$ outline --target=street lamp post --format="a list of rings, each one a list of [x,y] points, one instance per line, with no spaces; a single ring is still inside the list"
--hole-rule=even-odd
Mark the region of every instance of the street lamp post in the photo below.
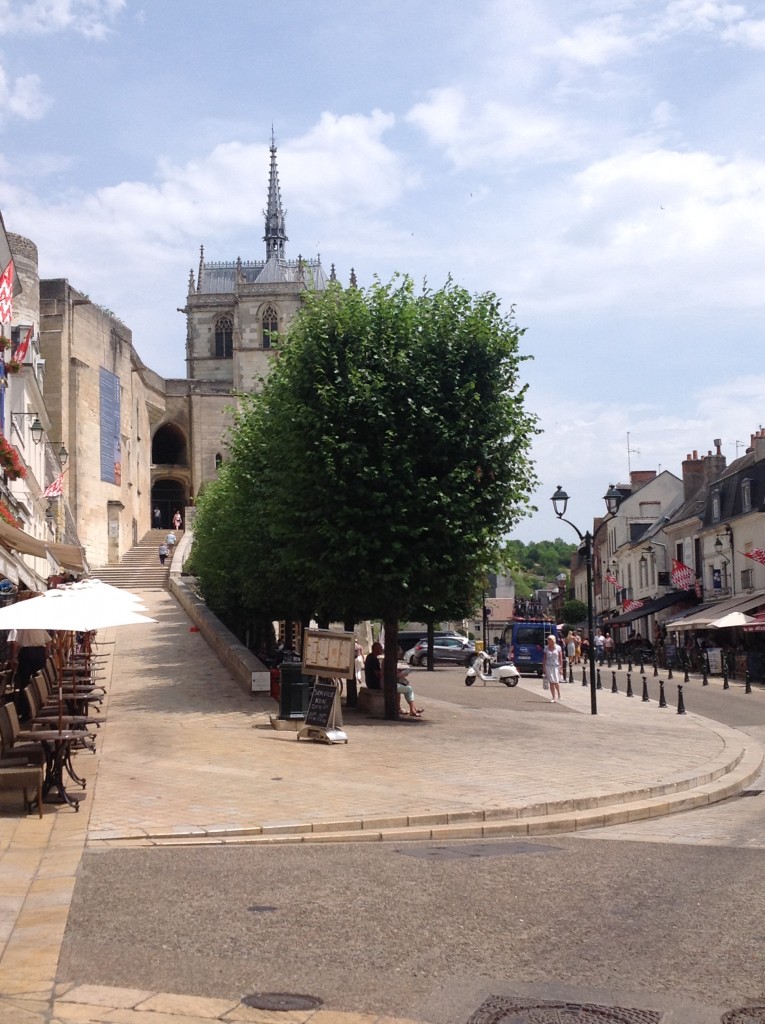
[[[598,526],[594,533],[588,530],[583,534],[576,525],[564,517],[569,497],[559,485],[552,499],[555,513],[558,518],[574,529],[585,548],[587,587],[587,605],[589,642],[588,649],[591,705],[591,714],[597,715],[597,700],[594,635],[594,603],[592,565],[593,543],[601,528],[615,516],[621,503],[622,495],[612,483],[604,497],[608,515]]]

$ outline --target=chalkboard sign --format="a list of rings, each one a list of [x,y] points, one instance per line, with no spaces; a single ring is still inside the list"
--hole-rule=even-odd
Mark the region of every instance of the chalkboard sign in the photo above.
[[[336,692],[335,684],[316,682],[314,686],[305,720],[305,725],[327,729],[330,723]]]

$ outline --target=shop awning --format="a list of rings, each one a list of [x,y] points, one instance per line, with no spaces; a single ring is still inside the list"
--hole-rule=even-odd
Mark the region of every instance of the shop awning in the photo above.
[[[691,600],[693,595],[688,591],[669,592],[654,599],[644,601],[640,607],[610,618],[608,622],[612,625],[624,625],[646,616],[656,613],[656,612],[672,605]]]
[[[710,622],[720,618],[732,610],[746,612],[765,604],[765,591],[742,595],[702,606],[698,610],[691,614],[665,623],[668,630],[681,631],[706,628]]]
[[[77,573],[87,572],[83,549],[77,546],[58,543],[47,543],[43,540],[34,537],[0,519],[0,543],[17,552],[45,559],[50,555],[62,568]]]

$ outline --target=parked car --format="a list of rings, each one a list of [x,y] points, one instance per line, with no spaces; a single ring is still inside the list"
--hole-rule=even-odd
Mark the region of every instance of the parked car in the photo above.
[[[406,656],[414,647],[418,642],[427,640],[426,631],[400,631],[398,635],[399,646],[406,660]],[[446,630],[444,631],[434,631],[434,637],[438,638],[447,636],[464,638],[463,634],[460,634],[454,631]]]
[[[452,636],[438,636],[434,637],[433,652],[434,661],[447,661],[467,666],[471,665],[476,653],[474,643],[463,636],[454,635]],[[409,654],[409,662],[414,665],[422,665],[426,663],[428,650],[427,638],[418,642]]]

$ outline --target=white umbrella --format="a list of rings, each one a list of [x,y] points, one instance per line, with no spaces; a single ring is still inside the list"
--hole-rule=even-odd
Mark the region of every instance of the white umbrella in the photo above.
[[[144,623],[152,623],[158,621],[136,611],[134,605],[111,601],[95,600],[93,596],[83,591],[76,592],[57,589],[46,592],[43,596],[15,603],[0,609],[0,629],[35,629],[86,632],[114,626]]]
[[[718,619],[710,621],[707,626],[710,628],[728,628],[739,627],[756,621],[754,617],[750,616],[738,611],[732,611]]]

